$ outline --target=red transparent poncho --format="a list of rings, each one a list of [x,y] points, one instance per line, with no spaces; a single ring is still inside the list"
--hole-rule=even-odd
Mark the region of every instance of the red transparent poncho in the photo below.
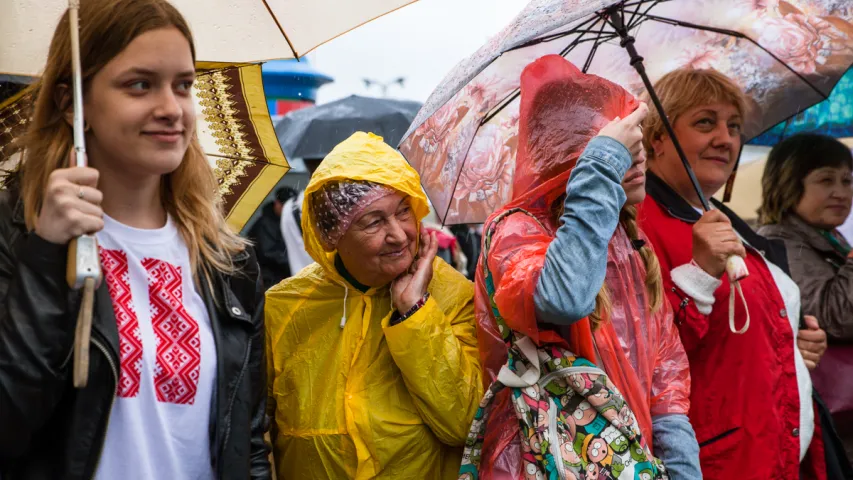
[[[542,224],[523,214],[511,215],[501,222],[493,236],[487,261],[495,282],[495,301],[509,327],[528,336],[538,344],[557,343],[593,361],[597,359],[634,411],[644,438],[651,442],[651,416],[670,413],[688,414],[690,388],[688,362],[673,322],[671,309],[666,301],[656,314],[649,313],[645,282],[646,268],[623,227],[619,227],[609,245],[606,283],[612,304],[611,316],[593,334],[588,318],[566,327],[537,324],[533,299],[535,289],[548,247],[554,238],[568,179],[577,160],[587,144],[607,122],[618,116],[623,118],[637,108],[637,101],[622,88],[600,77],[584,74],[562,57],[552,55],[540,58],[522,72],[519,141],[512,201],[492,216],[513,208],[523,208],[535,216]],[[517,419],[508,400],[509,390],[504,390],[496,399],[486,432],[480,474],[482,479],[522,478]],[[482,268],[478,268],[475,295],[481,363],[486,385],[491,383],[506,360],[506,347],[497,329],[486,292]]]

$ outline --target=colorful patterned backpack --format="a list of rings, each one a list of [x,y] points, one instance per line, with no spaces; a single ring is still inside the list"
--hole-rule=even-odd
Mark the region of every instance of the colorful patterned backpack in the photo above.
[[[494,301],[495,285],[491,274],[484,260],[485,281],[495,319],[508,349],[508,360],[481,401],[466,442],[458,480],[474,480],[479,478],[480,455],[491,406],[498,393],[509,387],[513,407],[519,422],[522,447],[522,470],[525,479],[570,480],[595,479],[663,480],[669,479],[662,464],[654,458],[641,437],[635,416],[604,371],[585,359],[576,356],[565,349],[551,345],[537,347],[530,338],[508,328]],[[495,218],[485,231],[483,258],[487,258],[493,234],[500,221],[515,213],[533,214],[521,209],[511,209]]]

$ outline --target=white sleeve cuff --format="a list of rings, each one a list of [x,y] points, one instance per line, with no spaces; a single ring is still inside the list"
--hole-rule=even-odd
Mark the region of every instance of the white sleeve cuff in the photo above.
[[[671,276],[673,283],[685,293],[693,299],[699,312],[705,315],[709,315],[712,311],[715,300],[714,293],[721,285],[722,281],[710,275],[697,265],[692,263],[688,263],[672,269]]]

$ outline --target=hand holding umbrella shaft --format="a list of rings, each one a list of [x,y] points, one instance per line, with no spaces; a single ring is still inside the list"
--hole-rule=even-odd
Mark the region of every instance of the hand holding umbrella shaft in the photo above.
[[[727,270],[730,257],[736,256],[745,257],[746,253],[744,246],[734,230],[729,219],[720,210],[712,210],[705,213],[702,217],[693,227],[693,258],[697,265],[710,275],[719,279]],[[738,275],[741,279],[744,275]]]
[[[101,207],[102,195],[97,186],[99,175],[97,170],[86,167],[59,168],[51,173],[44,196],[43,204],[35,225],[35,233],[44,240],[57,244],[67,244],[74,238],[87,234],[92,234],[104,228],[103,211]],[[72,163],[74,154],[72,150],[71,157]]]
[[[39,215],[36,221],[35,233],[46,241],[58,244],[69,244],[67,280],[70,287],[83,290],[82,303],[75,332],[73,374],[74,386],[78,388],[85,387],[88,379],[90,334],[92,321],[94,291],[100,280],[100,265],[96,238],[91,235],[104,228],[101,204],[103,196],[97,188],[98,170],[86,167],[71,167],[54,170],[50,175]],[[73,149],[69,156],[69,164],[74,164],[76,154]]]

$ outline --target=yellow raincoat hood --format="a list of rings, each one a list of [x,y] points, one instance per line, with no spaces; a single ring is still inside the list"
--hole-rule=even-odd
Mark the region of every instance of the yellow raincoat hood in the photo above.
[[[313,175],[305,191],[301,222],[306,252],[328,272],[337,275],[334,266],[335,252],[329,253],[325,252],[319,239],[312,219],[315,217],[310,200],[312,194],[328,183],[344,180],[361,180],[386,185],[409,197],[411,206],[419,222],[429,214],[429,208],[426,197],[421,187],[419,174],[405,161],[402,155],[384,142],[382,138],[371,133],[357,132],[348,139],[335,147],[323,161]]]
[[[360,479],[377,478],[423,480],[457,478],[462,447],[482,393],[473,304],[473,285],[443,261],[436,258],[427,303],[403,322],[390,327],[393,310],[388,286],[361,292],[345,281],[335,268],[335,252],[325,252],[314,227],[311,194],[330,181],[363,180],[386,185],[410,197],[411,205],[418,221],[428,214],[428,205],[418,176],[401,155],[375,135],[358,132],[335,148],[323,161],[306,189],[302,227],[306,249],[316,263],[267,291],[265,308],[269,415],[273,418],[272,432],[275,466],[279,479]]]

